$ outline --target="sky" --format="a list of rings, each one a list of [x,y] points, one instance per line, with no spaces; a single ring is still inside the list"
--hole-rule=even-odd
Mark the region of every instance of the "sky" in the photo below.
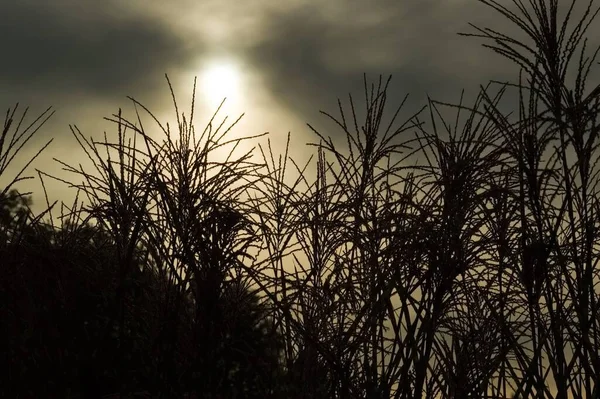
[[[491,80],[515,81],[518,70],[508,61],[481,46],[482,39],[460,37],[457,32],[474,32],[469,23],[497,29],[518,36],[514,28],[488,7],[475,0],[250,0],[242,2],[231,0],[103,0],[0,0],[0,36],[3,40],[0,67],[0,107],[3,111],[17,102],[31,108],[31,117],[52,105],[56,113],[23,155],[27,156],[51,136],[55,141],[34,166],[49,173],[61,174],[60,167],[52,157],[76,164],[85,157],[70,132],[69,124],[77,125],[86,136],[117,135],[113,125],[103,120],[122,107],[125,115],[133,115],[128,96],[132,96],[152,110],[162,120],[175,120],[165,73],[171,80],[181,108],[189,109],[194,77],[198,77],[195,123],[203,127],[223,96],[229,96],[221,113],[234,119],[244,111],[245,115],[235,132],[240,135],[251,135],[267,132],[276,149],[282,147],[290,131],[293,157],[304,159],[310,150],[304,145],[315,138],[305,123],[311,123],[328,135],[340,134],[318,111],[337,111],[337,98],[347,99],[349,92],[361,99],[364,73],[370,80],[392,75],[389,102],[396,106],[409,93],[405,116],[411,114],[425,104],[428,95],[437,100],[456,102],[465,88],[467,99],[474,99],[481,85]],[[51,194],[60,198],[66,188],[52,185]],[[215,86],[215,80],[226,82]]]

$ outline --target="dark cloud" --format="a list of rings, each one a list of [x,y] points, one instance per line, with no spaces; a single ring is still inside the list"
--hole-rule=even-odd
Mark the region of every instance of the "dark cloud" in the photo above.
[[[155,19],[131,11],[118,2],[104,1],[28,1],[16,0],[1,3],[0,35],[3,39],[3,60],[0,64],[0,85],[15,91],[32,91],[46,93],[48,97],[82,95],[97,98],[117,94],[123,96],[137,89],[152,86],[152,82],[160,80],[165,72],[184,66],[191,56],[188,46],[182,38]]]
[[[393,75],[391,103],[399,103],[406,93],[411,94],[407,110],[414,111],[426,102],[427,95],[445,101],[457,101],[463,87],[472,98],[477,94],[479,85],[493,78],[502,80],[512,77],[509,63],[499,59],[493,64],[482,60],[481,53],[495,57],[476,40],[458,37],[458,31],[469,31],[466,9],[474,6],[463,3],[448,7],[444,2],[429,0],[417,2],[378,1],[370,2],[353,1],[342,5],[328,15],[320,11],[320,5],[308,5],[289,14],[281,14],[267,22],[269,36],[247,53],[252,62],[264,76],[269,90],[284,104],[311,121],[315,121],[319,109],[335,111],[337,97],[347,97],[348,91],[361,98],[363,91],[363,73],[371,80],[376,80],[380,74]],[[473,16],[474,22],[481,22]]]

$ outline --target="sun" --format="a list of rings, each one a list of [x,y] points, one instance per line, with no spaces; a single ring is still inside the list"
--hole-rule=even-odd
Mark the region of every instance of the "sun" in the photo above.
[[[226,61],[218,61],[208,64],[203,70],[201,76],[201,89],[203,97],[213,106],[219,105],[227,97],[227,103],[237,102],[239,100],[241,88],[240,81],[240,72],[238,68],[234,63]]]

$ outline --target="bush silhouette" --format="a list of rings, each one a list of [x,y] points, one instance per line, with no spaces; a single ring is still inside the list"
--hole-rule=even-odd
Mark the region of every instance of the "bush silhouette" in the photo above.
[[[276,336],[267,331],[263,319],[264,311],[248,288],[235,281],[229,282],[218,300],[219,310],[223,315],[212,342],[193,347],[192,332],[196,321],[182,310],[194,304],[153,271],[142,264],[142,253],[136,255],[135,266],[127,276],[120,276],[115,244],[105,230],[92,225],[66,226],[59,230],[29,225],[30,233],[21,235],[19,242],[10,242],[0,250],[3,266],[0,288],[4,305],[0,311],[5,359],[10,371],[2,390],[6,395],[20,391],[24,397],[66,397],[71,394],[86,397],[100,397],[117,392],[138,392],[161,393],[167,387],[184,392],[193,390],[200,380],[225,378],[215,389],[244,397],[264,396],[265,392],[260,390],[263,379],[277,372]],[[181,308],[171,326],[162,325],[166,320],[156,316],[169,311],[178,294]],[[216,356],[223,364],[192,363],[206,357],[211,346],[219,345]],[[128,290],[123,299],[126,308],[115,309],[120,281]],[[179,380],[190,368],[202,377]],[[168,350],[173,361],[169,365],[157,363]],[[22,210],[16,202],[4,209],[13,214]]]

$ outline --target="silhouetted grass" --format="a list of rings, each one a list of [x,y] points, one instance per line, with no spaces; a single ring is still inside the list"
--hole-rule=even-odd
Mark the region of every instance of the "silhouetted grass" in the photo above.
[[[230,125],[218,119],[218,109],[200,134],[194,130],[194,97],[188,116],[180,111],[171,87],[178,126],[162,125],[147,108],[132,98],[134,117],[115,114],[116,137],[94,142],[73,126],[71,130],[94,167],[94,171],[60,162],[71,177],[59,179],[78,189],[78,200],[70,207],[62,206],[60,218],[46,197],[48,210],[35,218],[10,186],[2,192],[2,296],[3,340],[11,369],[3,393],[20,390],[22,398],[50,391],[56,396],[100,397],[116,392],[164,397],[433,398],[493,397],[598,398],[600,325],[598,277],[598,87],[586,92],[589,69],[597,53],[586,59],[584,33],[597,12],[591,1],[572,28],[570,7],[560,23],[557,0],[513,2],[519,14],[492,0],[481,0],[522,29],[532,43],[521,43],[494,30],[475,27],[492,49],[523,67],[518,82],[484,86],[471,106],[432,101],[404,121],[397,120],[406,101],[389,111],[389,81],[364,82],[364,106],[358,107],[352,95],[346,107],[339,101],[339,115],[324,113],[338,132],[329,135],[315,129],[314,158],[300,166],[287,152],[277,154],[258,136],[229,139]],[[517,118],[499,111],[499,101],[515,88],[519,104]],[[569,67],[576,71],[574,86],[568,84]],[[257,148],[242,151],[241,142],[254,142]],[[45,381],[35,392],[30,381]],[[446,111],[456,112],[449,122]]]

